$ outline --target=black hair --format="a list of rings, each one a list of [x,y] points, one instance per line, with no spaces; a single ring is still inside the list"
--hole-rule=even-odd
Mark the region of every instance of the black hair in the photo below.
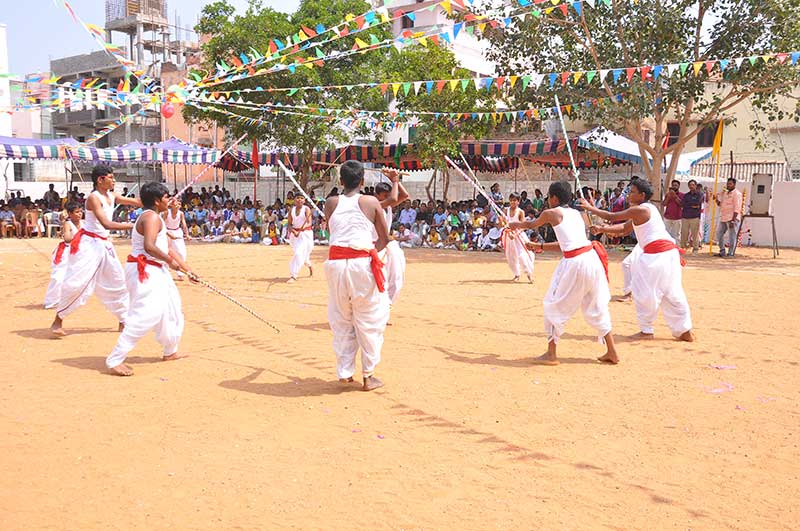
[[[636,181],[640,180],[640,177],[636,175],[633,175],[630,180],[631,184],[632,183]]]
[[[66,204],[65,208],[68,213],[74,212],[74,211],[82,208],[80,204],[76,202],[71,201]]]
[[[511,193],[508,198],[510,200],[508,201],[515,200],[519,201],[520,197],[515,193]]]
[[[381,182],[376,184],[375,189],[375,194],[387,193],[391,193],[392,187],[389,183]]]
[[[737,182],[736,178],[732,177],[729,177],[727,180],[727,182],[733,182],[735,185]]]
[[[644,194],[646,202],[648,201],[653,197],[653,192],[652,185],[647,181],[643,179],[638,179],[632,182],[631,186],[635,187],[638,191]]]
[[[148,209],[153,209],[155,205],[156,200],[169,193],[167,187],[163,184],[159,182],[148,182],[141,187],[140,194],[140,198],[144,207]]]
[[[340,178],[343,185],[346,189],[351,190],[357,189],[363,181],[364,175],[364,167],[360,162],[353,160],[348,160],[340,166]]]
[[[91,176],[94,188],[96,188],[99,178],[104,177],[108,175],[113,173],[113,169],[108,165],[102,164],[94,166]]]
[[[569,204],[572,198],[572,191],[570,183],[566,181],[558,181],[551,184],[548,190],[548,197],[557,197],[560,206]]]
[[[671,182],[671,184],[676,183],[680,184],[680,181],[676,179],[673,179]]]
[[[694,179],[690,179],[687,184],[689,184],[693,183],[698,184],[696,180]]]

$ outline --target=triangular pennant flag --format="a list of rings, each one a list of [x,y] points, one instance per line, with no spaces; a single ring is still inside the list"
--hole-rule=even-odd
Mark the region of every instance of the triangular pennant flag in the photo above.
[[[554,73],[550,73],[549,76],[550,87],[552,88],[554,85],[557,78],[558,78],[558,74]]]
[[[789,57],[789,54],[785,53],[780,53],[775,55],[776,60],[779,64],[783,64]]]
[[[527,88],[531,81],[531,76],[523,76],[522,81],[522,91],[524,92]]]
[[[378,38],[375,34],[371,34],[370,37],[370,43],[371,45],[375,45],[380,44],[380,40]]]
[[[762,55],[761,57],[764,61],[765,65],[766,64],[770,61],[769,60],[773,58],[773,55],[769,54],[767,55]]]
[[[685,75],[689,66],[689,63],[684,62],[679,65],[681,75]]]
[[[406,82],[402,84],[402,85],[405,97],[406,95],[407,97],[409,93],[412,86],[412,83],[410,82]]]
[[[613,79],[615,83],[618,82],[619,79],[622,74],[622,70],[620,69],[614,69],[613,72]]]
[[[727,67],[729,63],[729,60],[725,59],[723,59],[718,61],[719,67],[721,72],[724,72]]]
[[[392,90],[395,97],[397,96],[400,86],[400,84],[398,83],[392,83]]]
[[[462,28],[463,28],[464,24],[463,22],[458,22],[460,23],[454,24],[452,31],[454,40],[457,37]]]
[[[542,82],[544,78],[544,76],[545,75],[536,73],[537,74],[532,75],[531,77],[531,81],[535,89],[538,89]]]
[[[651,66],[647,65],[640,67],[640,72],[642,81],[646,81],[649,74],[652,68]]]
[[[653,79],[657,81],[663,69],[663,65],[657,65],[653,67]]]
[[[679,66],[678,64],[669,64],[667,65],[667,69],[669,76],[670,76],[674,75],[677,70],[678,72]]]
[[[578,16],[581,16],[582,12],[581,5],[581,3],[577,1],[573,3],[572,6],[575,10]]]
[[[628,82],[632,82],[631,81],[637,69],[636,67],[630,67],[625,69],[626,73],[626,78]]]
[[[601,69],[599,74],[600,78],[599,79],[601,83],[606,79],[608,75],[611,70],[609,69]]]
[[[749,56],[748,59],[751,65],[755,65],[756,62],[758,58],[758,56]]]
[[[455,79],[449,81],[449,87],[452,93],[453,92],[454,92],[459,80]],[[441,89],[437,87],[437,88],[441,93]]]
[[[586,72],[586,74],[587,84],[591,84],[597,73],[597,72],[593,70]]]
[[[573,84],[577,85],[577,84],[583,75],[585,73],[582,71],[578,71],[573,73]]]
[[[699,61],[692,63],[693,69],[695,76],[699,75],[700,70],[703,66],[703,62]]]
[[[800,52],[792,52],[791,57],[791,64],[794,65],[795,65],[800,57]]]
[[[567,4],[566,4],[563,3],[558,6],[560,10],[565,17],[568,15],[568,9]]]
[[[488,91],[490,91],[494,80],[494,78],[488,77],[484,79],[484,88]]]
[[[439,4],[448,14],[452,15],[452,8],[450,0],[444,0]]]
[[[712,71],[716,61],[706,61],[705,63],[705,67],[708,74],[711,74]]]
[[[380,90],[382,95],[385,95],[388,89],[388,83],[384,83],[380,85]]]
[[[417,81],[413,83],[414,91],[415,95],[417,95],[423,83],[422,81]]]
[[[461,83],[462,92],[466,92],[466,90],[469,84],[470,79],[463,79],[462,78]]]
[[[513,76],[509,76],[509,83],[511,88],[513,89],[518,79],[518,76],[512,75]]]
[[[434,82],[432,81],[428,81],[424,84],[426,85],[426,90],[427,94],[430,94],[433,88],[434,84]],[[441,92],[441,89],[439,89],[439,92]]]
[[[735,64],[737,70],[740,69],[745,59],[740,57],[741,58],[737,58],[734,60]]]

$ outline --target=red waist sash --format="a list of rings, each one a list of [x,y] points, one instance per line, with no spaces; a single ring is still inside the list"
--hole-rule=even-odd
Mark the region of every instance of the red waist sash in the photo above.
[[[600,259],[604,269],[607,280],[609,279],[608,256],[603,244],[596,240],[593,240],[590,245],[568,251],[563,252],[563,258],[573,258],[590,251],[594,249]]]
[[[80,229],[73,238],[70,243],[70,254],[76,254],[79,249],[81,239],[83,235],[93,238],[103,240],[107,240],[107,237],[102,236],[85,230],[84,229]]]
[[[347,247],[331,246],[329,249],[329,260],[339,260],[361,258],[369,257],[371,260],[371,267],[379,292],[385,292],[385,279],[382,268],[383,264],[379,257],[376,249],[366,250],[358,250]]]
[[[67,246],[66,242],[63,241],[58,244],[55,254],[54,260],[54,264],[57,265],[61,263],[63,256],[65,250],[66,250]]]
[[[685,250],[681,248],[673,242],[669,240],[662,239],[653,241],[643,247],[643,252],[646,254],[656,254],[669,251],[676,248],[679,252],[681,266],[687,265],[684,258]]]
[[[130,255],[127,258],[127,263],[137,263],[138,277],[140,282],[143,282],[149,278],[146,268],[148,265],[161,268],[163,265],[162,263],[152,260],[148,259],[145,255],[140,255],[136,256]]]

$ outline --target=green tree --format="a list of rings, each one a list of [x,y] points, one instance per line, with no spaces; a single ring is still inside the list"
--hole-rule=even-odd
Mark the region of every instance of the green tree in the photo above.
[[[282,70],[210,87],[203,92],[206,98],[213,92],[224,91],[237,101],[241,97],[248,104],[203,104],[202,110],[187,104],[184,114],[190,120],[216,121],[237,138],[246,133],[252,138],[299,153],[303,163],[298,169],[298,179],[305,189],[311,176],[312,153],[316,149],[327,149],[337,143],[349,141],[353,133],[343,128],[337,119],[314,111],[293,109],[294,114],[263,112],[265,103],[344,109],[352,108],[379,111],[387,109],[387,100],[377,90],[300,90],[296,92],[237,92],[245,89],[341,85],[359,83],[375,78],[389,49],[384,48],[325,62],[324,66],[309,68],[300,65],[294,72]],[[221,61],[230,64],[231,58],[255,50],[266,56],[270,55],[266,45],[277,38],[286,43],[286,36],[296,34],[301,27],[315,28],[319,23],[328,28],[344,20],[347,15],[365,13],[371,5],[363,0],[303,0],[295,14],[287,15],[263,6],[260,0],[251,0],[244,14],[234,16],[235,9],[225,0],[204,6],[196,31],[212,37],[203,47],[205,69],[214,72]],[[392,37],[385,26],[376,26],[358,34],[359,38],[368,43]],[[352,48],[354,39],[346,37],[326,44],[320,48],[325,56],[335,51],[346,52]],[[316,56],[313,48],[288,56],[285,63]],[[357,132],[359,136],[377,135],[383,131],[363,127]],[[258,120],[254,123],[234,117],[219,110]],[[350,22],[350,30],[356,30],[356,22]],[[333,35],[329,33],[317,40],[321,41]]]
[[[450,115],[477,112],[489,112],[495,109],[495,99],[485,90],[477,91],[471,83],[464,89],[459,82],[452,91],[448,83],[440,88],[433,85],[429,94],[424,83],[416,92],[412,87],[406,95],[405,87],[397,92],[396,108],[400,112],[425,112],[442,114],[424,114],[414,115],[419,119],[414,140],[416,154],[424,165],[432,167],[443,175],[443,195],[447,201],[450,179],[450,169],[444,158],[446,154],[458,161],[459,141],[465,138],[478,139],[487,134],[494,126],[494,121],[455,118]],[[453,53],[448,47],[430,44],[426,47],[407,48],[401,52],[394,51],[384,65],[387,80],[395,82],[407,82],[411,80],[445,80],[471,77],[470,73],[459,66]],[[435,173],[428,185],[428,194],[430,198],[430,183],[437,177]]]
[[[656,188],[656,198],[660,197],[662,187],[661,168],[666,155],[674,155],[664,178],[669,180],[674,176],[680,153],[704,128],[721,120],[733,122],[735,107],[748,99],[770,119],[783,118],[785,113],[777,104],[777,98],[790,94],[800,78],[786,57],[745,61],[742,65],[713,63],[711,72],[706,72],[706,61],[786,52],[800,49],[800,24],[797,17],[800,0],[638,0],[605,0],[592,10],[583,2],[580,15],[571,5],[566,16],[558,9],[532,16],[507,28],[488,29],[483,36],[494,44],[489,56],[498,64],[499,73],[581,71],[592,72],[592,80],[586,74],[576,81],[572,75],[564,86],[559,78],[551,89],[547,78],[540,89],[515,93],[516,101],[540,106],[553,105],[553,95],[558,93],[563,104],[595,98],[611,98],[623,93],[622,101],[612,99],[601,105],[573,108],[572,117],[597,123],[630,138],[638,143],[646,175]],[[650,67],[635,71],[631,80],[624,71],[616,84],[609,69],[638,66]],[[679,125],[679,134],[670,136],[668,121]],[[646,138],[645,128],[653,131],[653,138]],[[670,64],[681,65],[670,75]],[[699,63],[699,75],[695,75],[695,63]],[[668,136],[670,145],[663,147]]]

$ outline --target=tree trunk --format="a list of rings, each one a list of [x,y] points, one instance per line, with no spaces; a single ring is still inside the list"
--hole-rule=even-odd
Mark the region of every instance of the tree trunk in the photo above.
[[[431,178],[427,184],[426,186],[426,190],[427,196],[429,201],[435,201],[435,198],[432,196],[431,191],[431,187],[433,184],[437,176],[437,170],[435,167]]]
[[[448,195],[450,182],[450,173],[449,168],[445,168],[443,176],[443,198],[446,205],[450,204],[449,203]]]

